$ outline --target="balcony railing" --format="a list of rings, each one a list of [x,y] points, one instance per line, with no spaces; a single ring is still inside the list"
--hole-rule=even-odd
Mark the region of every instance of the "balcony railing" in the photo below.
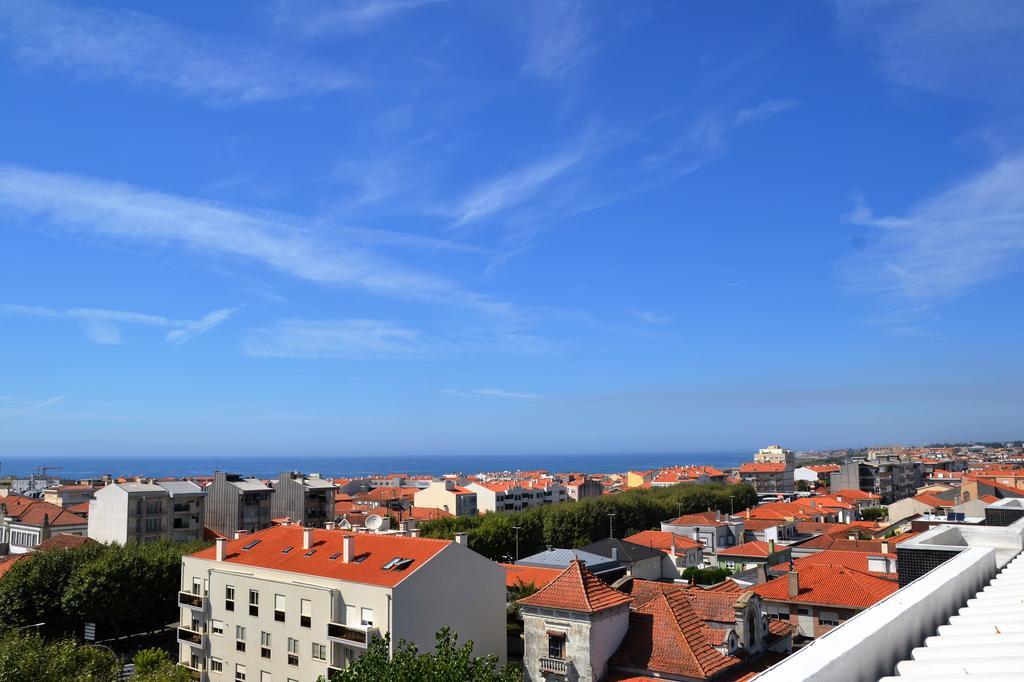
[[[180,606],[187,606],[192,608],[203,609],[205,600],[204,596],[195,594],[188,592],[180,591],[178,602]]]
[[[569,665],[566,660],[542,657],[540,660],[540,672],[561,675],[567,675]]]
[[[361,648],[367,648],[369,644],[374,638],[379,636],[379,629],[373,626],[353,625],[348,625],[331,622],[328,625],[328,630],[327,635],[329,640],[340,642],[346,645]]]
[[[205,630],[194,630],[184,627],[179,627],[177,630],[177,637],[179,642],[186,642],[194,645],[201,646],[205,635]]]
[[[189,661],[182,661],[178,664],[189,671],[190,679],[198,681],[202,680],[205,669],[202,663],[198,662],[194,665]]]

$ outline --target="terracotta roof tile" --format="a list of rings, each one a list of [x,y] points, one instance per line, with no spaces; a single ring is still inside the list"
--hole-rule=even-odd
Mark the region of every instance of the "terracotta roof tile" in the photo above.
[[[510,564],[501,564],[506,570],[506,588],[511,588],[520,583],[526,585],[533,584],[538,590],[543,588],[556,578],[563,573],[564,569]]]
[[[625,538],[626,541],[662,550],[668,552],[674,543],[676,551],[684,551],[697,548],[702,548],[703,544],[690,538],[666,531],[661,531],[649,530],[640,532]]]
[[[356,534],[346,531],[313,529],[312,556],[301,550],[303,528],[296,525],[286,526],[275,526],[227,542],[224,563],[238,566],[256,566],[300,574],[315,575],[344,581],[393,587],[449,545],[452,541],[389,535]],[[346,563],[340,559],[344,536],[353,536],[354,550],[357,561]],[[409,566],[400,570],[384,570],[382,566],[399,557],[413,560]],[[198,559],[215,560],[216,551],[213,546],[190,555]],[[297,548],[285,554],[281,551],[287,547]],[[249,549],[243,549],[255,541],[259,541]]]
[[[619,606],[631,602],[631,597],[607,585],[583,565],[579,560],[575,560],[558,576],[539,591],[519,601],[519,605],[561,609],[572,611],[591,613]]]
[[[797,596],[789,597],[789,587],[788,576],[783,576],[752,588],[752,591],[766,600],[791,603],[807,603],[850,608],[867,608],[897,591],[898,587],[897,583],[868,573],[840,566],[822,565],[809,565],[797,571],[799,578],[799,590]]]

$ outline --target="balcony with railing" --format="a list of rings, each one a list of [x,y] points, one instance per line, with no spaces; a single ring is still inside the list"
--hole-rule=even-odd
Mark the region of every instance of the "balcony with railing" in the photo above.
[[[177,630],[177,638],[179,642],[185,642],[197,646],[202,646],[205,636],[205,627],[197,625],[191,625],[189,626],[180,626]]]
[[[356,624],[348,625],[332,622],[328,623],[327,636],[329,640],[339,642],[348,646],[366,649],[373,639],[380,636],[379,629],[373,626],[355,625]]]
[[[197,609],[203,609],[205,601],[204,595],[194,594],[190,592],[180,591],[178,600],[179,606],[185,606]]]
[[[205,672],[205,668],[202,662],[196,661],[180,661],[178,664],[188,670],[191,680],[201,681],[203,678],[203,673]]]
[[[541,673],[560,675],[564,676],[568,675],[569,667],[569,662],[563,659],[541,657],[539,667]]]

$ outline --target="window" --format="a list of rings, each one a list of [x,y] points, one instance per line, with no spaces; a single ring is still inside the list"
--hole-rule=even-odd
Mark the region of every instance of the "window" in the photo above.
[[[261,658],[271,659],[271,635],[269,632],[261,631]]]
[[[298,651],[299,643],[297,639],[291,638],[289,637],[287,641],[288,651],[287,661],[289,665],[298,666]]]
[[[240,652],[246,652],[246,645],[245,641],[246,635],[246,629],[242,626],[236,626],[236,650]]]
[[[365,607],[361,609],[361,625],[366,626],[373,626],[373,620],[374,616],[372,608],[365,608]]]
[[[311,601],[307,599],[300,599],[300,627],[311,628]]]
[[[230,611],[234,611],[235,597],[235,590],[233,586],[227,585],[225,588],[225,610]]]
[[[819,625],[826,626],[838,626],[839,624],[838,614],[834,612],[823,611],[819,611],[818,617]]]
[[[550,658],[563,659],[565,654],[565,648],[566,638],[564,634],[558,633],[549,633],[548,640],[548,655]]]
[[[269,672],[265,671],[261,671],[261,675],[260,682],[271,682],[271,675]]]
[[[200,595],[202,587],[202,582],[200,578],[193,578],[192,583],[192,589],[191,593],[194,595]]]
[[[280,594],[275,594],[274,615],[275,621],[281,622],[285,622],[286,602],[285,596]]]
[[[152,518],[147,518],[145,522],[145,528],[147,532],[151,532],[160,531],[162,528],[162,519],[158,517]]]
[[[219,659],[215,658],[210,658],[210,668],[211,672],[215,672],[220,673],[223,671],[223,661]]]
[[[252,616],[258,616],[259,610],[259,594],[257,590],[249,589],[249,614]]]
[[[211,620],[211,634],[221,636],[223,636],[224,622],[217,620]]]
[[[322,661],[326,659],[326,645],[317,643],[312,643],[312,655],[313,659]]]
[[[236,682],[244,682],[246,679],[246,667],[241,664],[236,664],[235,669],[235,678]]]

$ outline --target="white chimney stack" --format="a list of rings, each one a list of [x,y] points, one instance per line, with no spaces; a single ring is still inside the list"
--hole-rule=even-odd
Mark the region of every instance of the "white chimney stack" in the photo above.
[[[248,533],[244,530],[237,530],[239,531],[235,531],[234,538],[236,540],[241,538]]]
[[[455,543],[462,545],[466,545],[467,543],[468,534],[464,532],[455,533],[454,537]]]
[[[307,550],[311,548],[313,539],[313,529],[305,526],[302,530],[303,545],[303,549]]]
[[[354,559],[354,536],[350,535],[343,536],[343,550],[342,557],[344,563],[351,563]]]
[[[216,538],[215,542],[216,552],[216,561],[223,562],[225,558],[227,538]]]
[[[331,521],[325,523],[325,529],[329,531],[332,531],[336,529],[336,525],[335,522]]]
[[[411,537],[416,538],[420,537],[420,529],[418,528],[414,528],[410,530],[410,533]]]

